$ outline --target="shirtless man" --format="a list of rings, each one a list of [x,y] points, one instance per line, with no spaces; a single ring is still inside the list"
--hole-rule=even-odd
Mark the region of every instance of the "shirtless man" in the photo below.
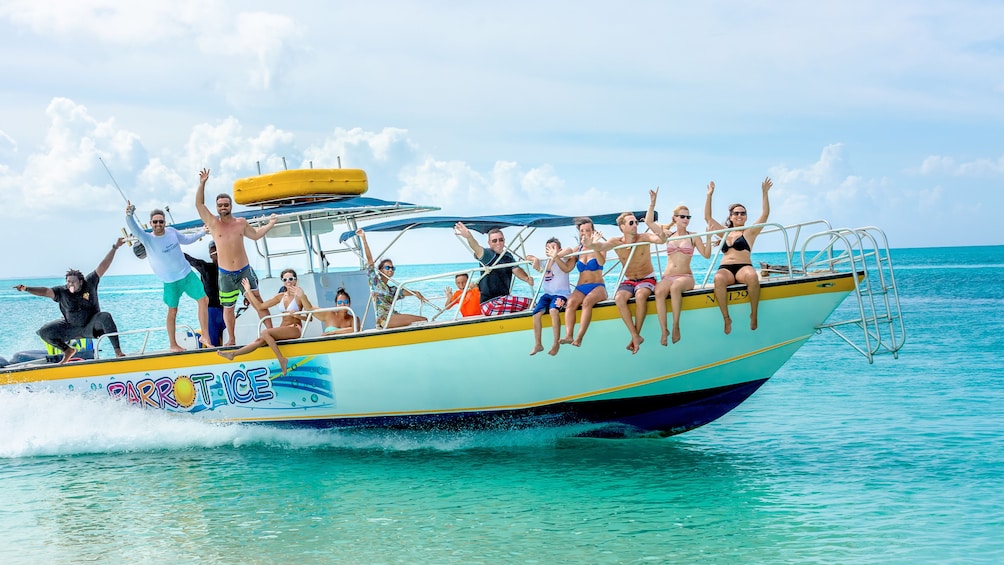
[[[249,263],[244,244],[244,238],[258,240],[265,236],[276,224],[277,216],[272,213],[267,224],[256,229],[243,218],[235,218],[232,214],[232,198],[223,192],[216,197],[217,218],[205,205],[205,186],[210,174],[209,169],[202,169],[200,173],[200,181],[196,195],[196,208],[204,224],[208,227],[217,247],[218,257],[220,302],[224,309],[224,318],[227,334],[227,340],[223,346],[235,345],[235,304],[242,291],[241,280],[246,278],[250,284],[250,289],[258,299],[257,304],[262,302],[257,286],[257,278]],[[258,310],[259,318],[265,318],[267,311]],[[265,325],[271,329],[270,320],[266,320]]]
[[[638,220],[633,212],[624,212],[617,217],[617,224],[623,235],[613,237],[605,242],[593,242],[586,245],[598,253],[605,253],[613,248],[624,267],[624,278],[615,294],[615,303],[622,318],[631,335],[631,341],[626,348],[635,355],[644,340],[640,334],[647,312],[647,301],[654,291],[656,284],[655,274],[651,256],[650,245],[614,249],[622,245],[642,242],[659,243],[659,237],[651,232],[638,234]],[[628,306],[628,300],[633,297],[637,300],[633,319]],[[656,200],[653,192],[648,214],[653,214]]]

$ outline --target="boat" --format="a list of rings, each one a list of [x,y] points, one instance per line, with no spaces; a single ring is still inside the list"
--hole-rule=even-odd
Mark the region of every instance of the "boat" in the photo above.
[[[495,226],[509,232],[507,247],[519,258],[527,256],[526,241],[538,230],[570,228],[575,218],[541,213],[463,217],[430,215],[437,207],[303,188],[304,199],[285,191],[235,215],[249,219],[276,214],[277,226],[255,245],[265,262],[260,284],[263,289],[281,287],[277,274],[294,256],[309,265],[298,281],[320,310],[336,310],[335,289],[346,288],[355,299],[361,332],[323,337],[318,322],[306,323],[303,337],[280,344],[290,368],[284,376],[268,347],[230,361],[208,348],[173,352],[141,349],[115,359],[104,335],[93,344],[93,358],[58,366],[41,358],[0,368],[0,388],[108,396],[142,407],[215,422],[234,422],[296,427],[443,430],[553,428],[563,435],[602,437],[669,436],[712,422],[745,401],[814,335],[830,331],[871,361],[882,354],[896,357],[906,338],[887,239],[879,228],[835,228],[821,219],[794,225],[766,224],[757,245],[777,242],[787,260],[762,273],[759,330],[738,329],[725,336],[711,284],[716,254],[695,289],[684,294],[681,321],[686,338],[679,344],[661,347],[654,298],[649,299],[643,335],[647,342],[634,356],[624,349],[629,338],[612,299],[595,305],[588,335],[581,347],[564,346],[556,356],[526,354],[533,341],[531,311],[488,317],[461,317],[455,309],[424,312],[430,321],[387,330],[376,324],[365,267],[355,229],[393,234],[393,246],[403,237],[420,237],[428,248],[463,243],[451,230],[458,220],[482,235]],[[483,269],[472,260],[471,265],[424,277],[395,281],[402,290],[436,281],[452,284],[454,275],[464,271],[475,281]],[[727,292],[733,319],[742,319],[750,312],[745,286],[735,285]],[[246,343],[258,336],[260,320],[246,315],[238,318],[237,343]],[[332,269],[330,260],[342,252],[357,256],[357,268]],[[596,225],[615,225],[616,212],[590,216]],[[610,259],[605,275],[610,282],[619,279],[619,261]],[[203,229],[200,220],[174,224],[181,231]],[[845,317],[830,317],[846,299]],[[151,328],[122,331],[121,335],[155,332]],[[245,179],[237,183],[263,185],[266,179]],[[313,177],[299,171],[288,178]]]

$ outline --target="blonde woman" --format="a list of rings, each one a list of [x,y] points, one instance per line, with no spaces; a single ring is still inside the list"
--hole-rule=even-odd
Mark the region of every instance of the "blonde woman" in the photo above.
[[[666,268],[654,291],[661,330],[661,344],[665,347],[670,336],[667,322],[666,299],[670,298],[673,315],[672,334],[672,343],[678,343],[681,338],[679,321],[682,305],[682,293],[696,287],[691,268],[691,261],[695,250],[706,259],[711,255],[710,236],[706,242],[688,230],[692,216],[687,206],[679,205],[674,209],[671,222],[665,226],[656,223],[652,214],[647,214],[645,220],[650,230],[666,243]],[[654,201],[657,191],[649,191]]]

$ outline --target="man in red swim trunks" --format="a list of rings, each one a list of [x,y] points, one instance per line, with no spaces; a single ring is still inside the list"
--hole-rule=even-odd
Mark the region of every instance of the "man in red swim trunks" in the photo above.
[[[651,260],[650,243],[659,243],[659,238],[653,233],[638,233],[638,220],[633,212],[622,212],[617,219],[617,224],[622,233],[604,242],[591,243],[587,245],[596,252],[601,253],[614,249],[623,266],[625,277],[615,293],[615,303],[622,318],[631,335],[631,340],[626,349],[635,354],[644,340],[640,334],[646,315],[648,298],[653,294],[656,283],[654,268]],[[628,307],[628,301],[633,297],[637,301],[633,320],[632,313]],[[648,243],[631,247],[618,247],[637,243]],[[654,209],[655,201],[653,197],[649,208]]]

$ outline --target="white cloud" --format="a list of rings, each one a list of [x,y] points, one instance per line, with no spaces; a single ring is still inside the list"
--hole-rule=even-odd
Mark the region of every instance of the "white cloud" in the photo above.
[[[996,159],[988,158],[982,158],[960,163],[954,157],[938,156],[930,156],[924,159],[917,172],[923,175],[949,175],[959,177],[973,178],[1004,177],[1004,155]]]

